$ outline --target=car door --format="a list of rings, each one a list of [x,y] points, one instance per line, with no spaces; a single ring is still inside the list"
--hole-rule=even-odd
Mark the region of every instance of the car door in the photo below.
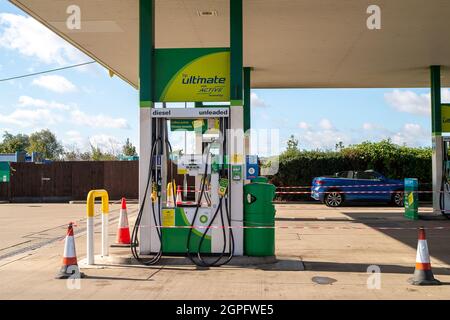
[[[355,178],[356,185],[354,189],[358,192],[357,194],[358,200],[363,201],[383,201],[386,196],[382,191],[380,187],[381,182],[377,174],[373,172],[363,171],[357,171],[356,174],[356,180]]]
[[[336,187],[343,192],[346,201],[358,201],[360,194],[354,192],[355,190],[355,186],[357,183],[355,177],[356,172],[352,171],[345,171],[337,174],[338,179],[339,177],[339,182]]]

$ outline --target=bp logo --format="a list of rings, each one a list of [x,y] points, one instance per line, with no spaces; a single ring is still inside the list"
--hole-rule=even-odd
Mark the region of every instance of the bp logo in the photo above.
[[[204,215],[201,215],[199,219],[202,224],[203,222],[203,224],[207,222],[208,220],[208,216]]]
[[[248,194],[247,195],[247,201],[250,205],[251,204],[256,201],[256,197],[254,195]]]

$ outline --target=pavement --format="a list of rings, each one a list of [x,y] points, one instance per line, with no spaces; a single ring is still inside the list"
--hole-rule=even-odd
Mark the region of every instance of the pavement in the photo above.
[[[176,299],[369,299],[450,299],[450,220],[434,219],[411,221],[403,218],[403,208],[357,206],[332,209],[317,203],[293,204],[276,204],[276,248],[277,262],[254,265],[233,264],[218,268],[199,268],[188,265],[171,264],[169,260],[160,265],[151,267],[133,266],[102,266],[82,269],[87,277],[78,282],[54,279],[61,265],[67,222],[76,221],[78,226],[74,228],[78,261],[84,260],[86,253],[85,204],[0,204],[0,299]],[[414,271],[417,241],[417,229],[420,225],[426,227],[428,243],[434,275],[444,283],[440,286],[424,287],[412,286],[408,282]],[[109,230],[110,244],[114,241],[118,218],[119,204],[112,204]],[[100,254],[100,215],[96,215],[96,253]],[[129,204],[129,223],[135,220],[137,204]],[[431,207],[420,207],[421,214],[431,215]],[[123,249],[110,248],[112,254],[123,254]],[[380,274],[371,273],[378,270]]]

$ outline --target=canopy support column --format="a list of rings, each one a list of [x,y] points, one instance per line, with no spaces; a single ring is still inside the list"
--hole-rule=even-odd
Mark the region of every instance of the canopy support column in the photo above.
[[[139,249],[141,254],[148,254],[152,251],[157,250],[156,245],[159,245],[159,239],[151,239],[152,235],[156,235],[156,232],[151,232],[153,221],[151,218],[151,199],[150,197],[151,189],[145,192],[149,171],[150,158],[152,143],[152,126],[150,113],[153,106],[154,70],[154,62],[153,60],[155,32],[155,0],[140,0],[139,27],[139,52],[140,56],[139,61],[139,79],[140,111],[139,115],[140,123],[139,130],[140,134],[139,167],[139,203],[142,204],[146,196],[145,204],[143,210],[141,226],[139,233]],[[153,240],[158,240],[157,244],[153,243]]]
[[[228,146],[226,151],[231,160],[231,166],[241,166],[241,172],[244,172],[243,168],[245,159],[244,134],[243,81],[243,0],[230,0],[230,53],[231,57],[230,66],[230,129],[228,135]],[[242,176],[240,180],[231,179],[229,186],[229,195],[233,200],[230,204],[230,211],[233,217],[232,223],[235,242],[235,255],[240,256],[244,255],[243,240],[243,203],[243,187],[244,177]],[[239,143],[231,143],[236,140]]]
[[[440,66],[430,66],[431,76],[431,90],[432,138],[432,173],[433,195],[433,211],[436,215],[441,213],[440,202],[440,194],[443,176],[443,150],[442,127],[441,102],[441,70]]]

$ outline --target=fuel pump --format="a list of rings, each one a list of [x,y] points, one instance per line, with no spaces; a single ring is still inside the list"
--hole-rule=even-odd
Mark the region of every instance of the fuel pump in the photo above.
[[[201,266],[219,266],[229,262],[233,256],[236,243],[232,228],[233,215],[231,211],[229,184],[232,172],[227,153],[227,130],[229,126],[229,107],[215,107],[213,108],[163,108],[155,109],[151,112],[153,131],[148,180],[147,180],[144,199],[141,205],[132,234],[132,253],[137,260],[147,265],[157,263],[163,254],[185,254],[195,264]],[[187,123],[206,123],[206,131],[196,131],[196,152],[175,158],[169,138],[169,122],[181,119]],[[152,254],[144,259],[138,248],[141,244],[138,240],[139,230],[142,226],[145,204],[149,200],[152,220],[147,219],[151,225]],[[174,197],[181,198],[181,191],[176,186],[176,175],[181,184],[186,188],[187,177],[195,178],[196,182],[194,201],[183,201]],[[232,178],[235,181],[244,179],[234,174]],[[173,169],[174,165],[177,169],[175,174]]]
[[[446,217],[450,219],[450,137],[446,136],[448,137],[443,137],[443,141],[442,146],[443,150],[442,169],[442,176],[440,198],[440,205],[441,213]]]

